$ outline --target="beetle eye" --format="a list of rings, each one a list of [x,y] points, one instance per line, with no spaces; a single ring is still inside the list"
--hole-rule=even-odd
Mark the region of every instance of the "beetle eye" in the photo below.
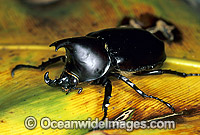
[[[72,77],[71,79],[70,77],[70,84],[73,85],[77,85],[78,84],[78,80],[76,78]]]

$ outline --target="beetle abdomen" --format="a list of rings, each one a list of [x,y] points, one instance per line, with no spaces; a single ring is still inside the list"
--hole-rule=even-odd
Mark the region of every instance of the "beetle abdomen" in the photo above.
[[[139,71],[151,69],[162,64],[165,60],[166,56],[164,48],[164,43],[157,38],[155,36],[148,32],[140,29],[130,28],[110,28],[112,29],[107,29],[94,32],[88,34],[87,36],[95,37],[99,38],[104,41],[107,45],[109,53],[112,59],[114,59],[117,68],[121,70],[130,71]]]

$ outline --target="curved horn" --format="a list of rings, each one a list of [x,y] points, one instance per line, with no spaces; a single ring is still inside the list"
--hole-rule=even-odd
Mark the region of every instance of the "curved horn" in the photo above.
[[[55,42],[50,45],[49,47],[55,46],[55,50],[56,52],[59,48],[63,47],[67,47],[66,46],[71,44],[73,41],[72,42],[73,38],[69,38],[67,39],[63,39]]]
[[[49,84],[47,85],[54,87],[52,86],[57,86],[59,84],[57,82],[59,81],[57,79],[51,80],[49,77],[49,72],[46,72],[44,76],[44,80],[46,84]]]
[[[73,38],[63,39],[55,42],[50,45],[50,47],[55,46],[55,50],[56,52],[59,48],[63,47],[67,47],[66,48],[70,49],[70,47],[74,47],[76,44],[87,45],[88,41],[89,43],[91,39],[96,41],[97,39],[93,37],[75,37]]]

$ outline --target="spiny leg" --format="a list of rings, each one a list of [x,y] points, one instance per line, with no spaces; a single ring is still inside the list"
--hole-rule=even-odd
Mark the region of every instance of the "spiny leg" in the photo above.
[[[194,73],[190,73],[188,74],[181,72],[170,70],[166,70],[158,69],[158,70],[144,71],[134,73],[132,74],[140,76],[147,75],[155,75],[168,74],[172,74],[183,77],[194,76],[200,76],[200,74]]]
[[[123,81],[131,87],[139,94],[143,97],[147,97],[152,98],[158,100],[163,103],[168,107],[174,112],[175,112],[175,109],[168,103],[164,101],[163,100],[156,97],[150,95],[150,96],[146,94],[142,91],[133,83],[127,78],[117,73],[113,73],[110,75],[112,75]]]
[[[42,62],[42,64],[38,66],[27,65],[21,64],[14,66],[16,67],[12,69],[11,73],[12,77],[14,76],[14,72],[19,69],[24,68],[28,68],[41,69],[41,72],[43,70],[48,66],[61,60],[64,62],[65,60],[65,56],[60,56],[50,59],[49,57],[49,60],[45,62]]]
[[[104,110],[104,115],[102,119],[100,120],[103,121],[104,121],[107,115],[107,113],[108,107],[110,103],[109,104],[109,100],[111,97],[112,89],[112,85],[110,80],[108,78],[105,83],[101,84],[104,85],[105,85],[105,92],[104,99],[102,107],[102,110]]]

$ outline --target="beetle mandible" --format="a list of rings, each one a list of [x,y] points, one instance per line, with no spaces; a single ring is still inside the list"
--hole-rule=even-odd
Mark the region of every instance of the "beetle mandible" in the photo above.
[[[165,70],[159,69],[162,65],[166,58],[164,43],[149,32],[141,29],[131,28],[109,28],[87,34],[86,36],[80,37],[76,37],[65,39],[60,40],[53,43],[49,46],[55,46],[56,51],[63,46],[66,50],[66,56],[60,56],[50,59],[38,66],[26,65],[21,64],[16,66],[12,71],[12,76],[14,76],[14,71],[21,68],[32,68],[44,70],[48,66],[61,60],[65,63],[65,67],[62,73],[59,78],[52,80],[49,77],[49,72],[45,72],[44,79],[45,83],[51,86],[58,86],[64,88],[64,91],[70,92],[70,90],[77,89],[79,94],[82,90],[82,87],[77,87],[78,83],[83,82],[88,82],[92,81],[97,84],[102,84],[105,88],[104,100],[103,103],[102,108],[104,111],[104,115],[102,119],[103,121],[106,117],[109,104],[109,99],[111,98],[112,86],[109,76],[113,76],[120,80],[124,81],[127,84],[143,97],[152,98],[158,100],[163,103],[174,112],[176,110],[168,103],[159,98],[146,94],[142,91],[133,83],[126,77],[121,75],[119,71],[124,71],[133,72],[134,75],[155,75],[167,73],[170,74],[174,74],[182,77],[193,76],[200,76],[200,74],[188,74],[170,70]]]

